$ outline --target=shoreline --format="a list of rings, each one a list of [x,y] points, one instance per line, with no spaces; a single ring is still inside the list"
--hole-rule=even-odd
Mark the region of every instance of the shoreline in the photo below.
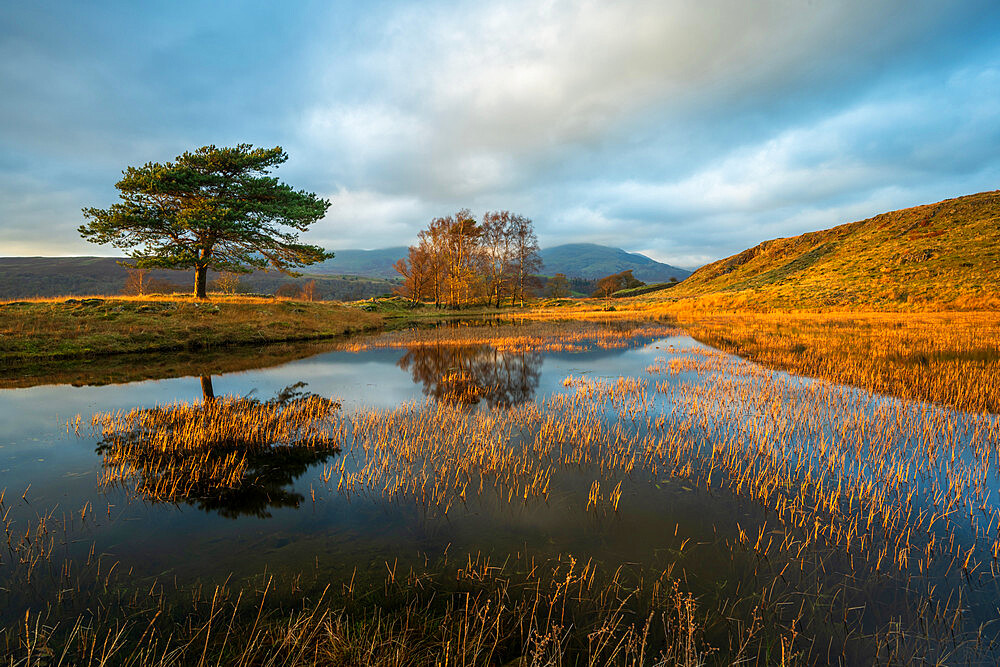
[[[203,301],[148,297],[93,297],[52,300],[13,301],[0,304],[0,378],[9,377],[19,370],[49,365],[69,365],[73,362],[146,354],[213,353],[273,345],[330,341],[353,334],[400,328],[424,322],[524,316],[525,311],[472,308],[465,310],[404,309],[367,311],[360,307],[333,302],[260,299],[240,297]]]

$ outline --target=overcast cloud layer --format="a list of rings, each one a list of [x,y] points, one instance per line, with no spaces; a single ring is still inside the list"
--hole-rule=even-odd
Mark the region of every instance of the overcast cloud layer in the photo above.
[[[899,208],[1000,187],[1000,5],[995,2],[660,1],[656,2],[326,3],[102,3],[6,3],[0,15],[0,255],[116,254],[113,249],[89,245],[76,234],[83,206],[107,206],[117,199],[113,185],[124,166],[164,160],[206,144],[283,145],[292,157],[277,174],[289,183],[331,197],[334,207],[306,238],[333,249],[408,245],[432,217],[463,208],[508,208],[533,218],[543,245],[587,240],[617,246],[690,268],[774,237],[798,234]]]

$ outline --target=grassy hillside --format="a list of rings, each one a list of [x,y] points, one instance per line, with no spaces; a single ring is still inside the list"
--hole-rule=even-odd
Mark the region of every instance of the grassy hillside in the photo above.
[[[581,243],[579,244],[567,244],[541,250],[540,254],[543,262],[542,274],[551,276],[558,272],[568,276],[595,279],[631,269],[636,278],[648,283],[667,282],[672,277],[682,281],[692,272],[659,262],[638,253],[629,253],[621,249],[593,244]]]
[[[104,257],[0,257],[0,299],[46,298],[60,296],[112,295],[121,294],[128,274],[117,262],[122,258]],[[257,272],[240,277],[240,291],[270,294],[286,283],[301,285],[312,279],[317,280],[317,298],[335,300],[357,300],[392,292],[397,281],[351,275],[309,275],[293,278],[277,272]],[[193,272],[158,270],[151,272],[150,277],[162,282],[169,283],[184,291],[191,289]],[[210,284],[218,275],[210,272]]]
[[[715,297],[714,305],[793,307],[907,307],[1000,308],[1000,191],[991,191],[878,215],[872,218],[790,238],[770,240],[730,257],[705,266],[668,293],[670,297]]]

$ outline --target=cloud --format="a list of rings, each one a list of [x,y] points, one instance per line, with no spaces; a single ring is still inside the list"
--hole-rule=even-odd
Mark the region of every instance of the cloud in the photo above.
[[[322,245],[335,250],[339,248],[358,248],[369,249],[381,247],[388,241],[393,245],[410,245],[414,239],[410,238],[412,221],[425,219],[427,213],[419,199],[411,197],[397,197],[373,191],[353,191],[341,189],[328,197],[334,203],[325,219],[314,226],[304,238],[309,242]],[[372,246],[372,239],[378,239],[383,242]]]
[[[882,91],[813,123],[779,129],[772,137],[751,146],[739,146],[710,163],[678,179],[610,179],[576,192],[581,203],[550,230],[560,235],[589,234],[605,243],[608,237],[631,235],[647,240],[643,249],[653,256],[688,266],[734,252],[767,238],[792,235],[866,217],[888,210],[996,187],[1000,171],[1000,158],[991,149],[1000,143],[1000,101],[990,92],[997,89],[998,68],[959,70],[931,88]]]
[[[601,2],[532,3],[522,2],[455,8],[403,8],[372,37],[370,51],[356,56],[361,72],[377,92],[381,107],[373,116],[368,100],[356,104],[357,115],[374,120],[381,117],[406,118],[406,132],[391,134],[403,157],[419,152],[434,164],[454,165],[440,175],[461,184],[460,153],[513,155],[518,162],[547,161],[576,152],[616,150],[638,131],[654,135],[673,122],[732,117],[718,107],[781,107],[781,100],[800,97],[802,88],[825,89],[863,76],[873,55],[886,53],[938,19],[945,9],[932,3],[827,3],[819,7],[789,3]],[[344,93],[333,84],[331,102],[317,100],[311,113],[350,115],[340,100]],[[480,178],[484,187],[504,185]],[[393,154],[374,159],[394,163]],[[337,62],[333,70],[338,77],[344,68]]]
[[[94,247],[83,241],[76,230],[83,222],[79,201],[86,201],[89,192],[81,188],[70,188],[53,190],[49,182],[20,174],[0,170],[0,256],[94,254]]]
[[[824,227],[886,210],[994,187],[1000,170],[999,46],[1000,12],[991,2],[863,1],[812,3],[715,1],[537,2],[486,2],[297,5],[291,9],[203,7],[77,9],[67,3],[62,22],[31,6],[15,8],[0,41],[0,121],[0,171],[30,177],[32,185],[10,180],[0,203],[0,244],[52,249],[53,239],[78,225],[79,207],[112,202],[111,185],[124,165],[166,159],[198,145],[249,142],[286,147],[292,158],[277,174],[292,184],[333,197],[331,212],[307,237],[333,248],[407,245],[430,218],[467,206],[477,212],[504,207],[533,217],[543,244],[588,240],[635,249],[683,266],[696,265],[771,237]],[[73,234],[66,234],[65,249],[79,248]],[[54,195],[47,205],[37,195],[47,189]],[[248,42],[261,48],[246,56]]]

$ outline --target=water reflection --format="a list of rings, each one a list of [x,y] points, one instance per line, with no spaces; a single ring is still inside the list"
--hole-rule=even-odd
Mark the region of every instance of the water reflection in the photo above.
[[[204,402],[208,402],[215,399],[214,389],[211,375],[201,375],[201,384],[203,399]]]
[[[0,389],[23,388],[49,384],[70,384],[76,386],[96,386],[201,375],[210,372],[215,375],[248,371],[278,366],[335,350],[344,343],[341,339],[310,342],[278,343],[259,346],[213,348],[194,351],[180,351],[116,355],[52,361],[36,361],[23,365],[9,363],[0,365]]]
[[[302,382],[286,387],[267,402],[247,397],[228,396],[216,398],[211,376],[201,376],[202,400],[191,404],[181,403],[98,415],[93,422],[103,437],[96,450],[102,457],[102,486],[118,486],[151,503],[183,503],[233,519],[242,516],[270,517],[272,508],[299,507],[305,497],[289,487],[312,466],[324,462],[340,451],[328,428],[332,415],[341,408],[338,402],[303,391]]]
[[[475,405],[483,401],[491,407],[507,407],[532,400],[539,384],[542,355],[536,351],[501,351],[488,344],[471,344],[467,345],[423,345],[408,347],[406,354],[396,363],[400,368],[411,373],[414,382],[422,385],[424,394],[437,400],[456,404]]]
[[[289,487],[312,466],[323,463],[335,454],[337,450],[317,450],[283,447],[252,454],[247,457],[245,470],[241,482],[233,486],[208,485],[191,489],[183,498],[174,499],[208,512],[214,512],[224,517],[235,519],[244,516],[271,518],[273,509],[284,508],[299,508],[305,500],[304,496]]]

